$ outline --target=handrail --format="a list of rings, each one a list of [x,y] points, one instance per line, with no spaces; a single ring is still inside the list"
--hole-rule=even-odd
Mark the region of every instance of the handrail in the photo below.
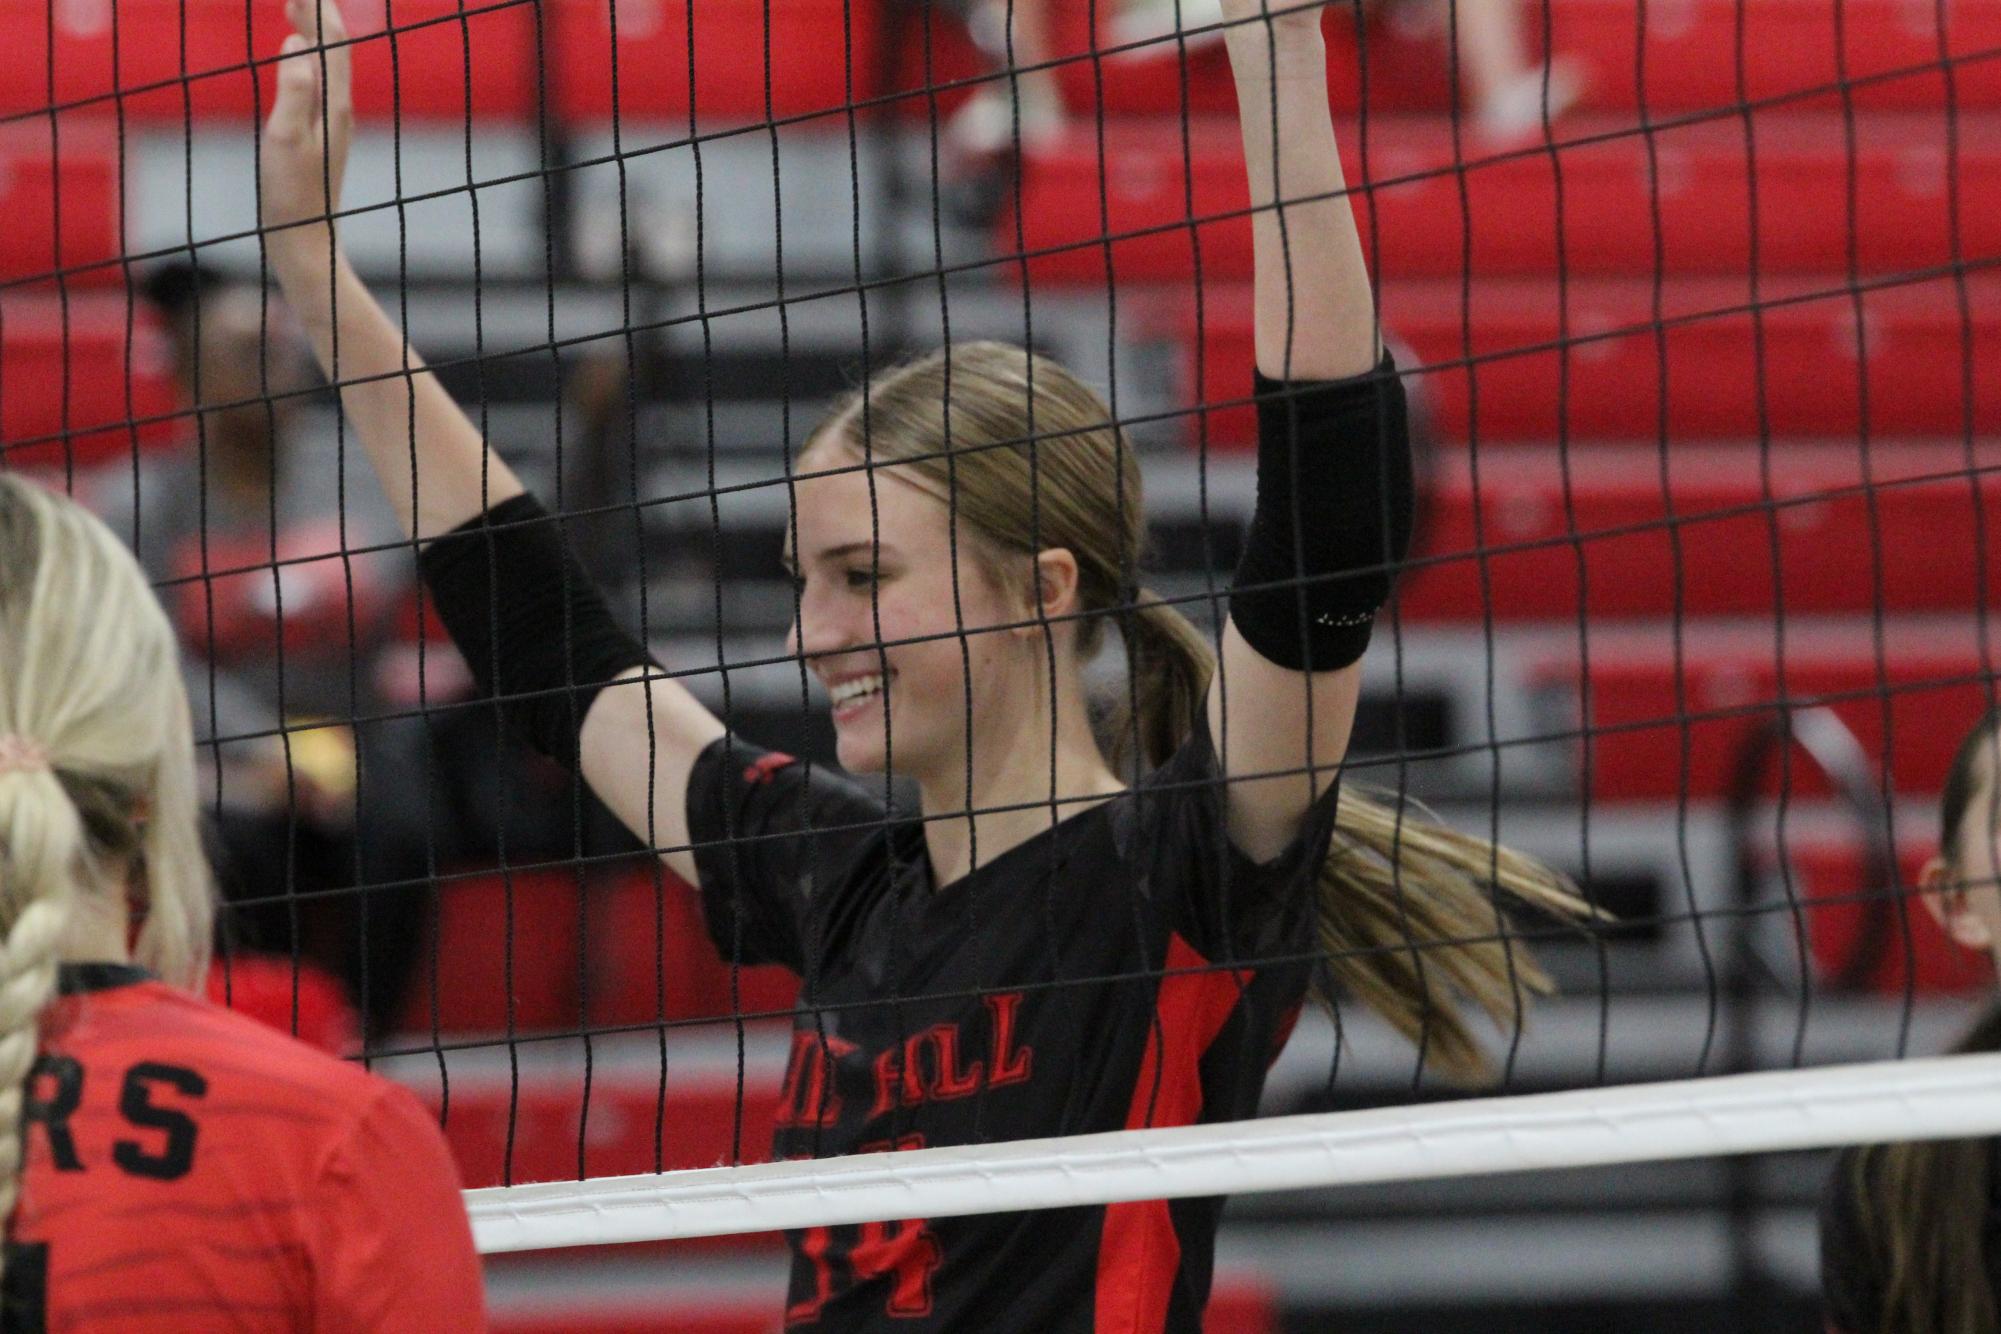
[[[1750,829],[1768,764],[1786,744],[1796,745],[1834,788],[1844,808],[1854,816],[1864,853],[1863,884],[1872,890],[1895,887],[1898,869],[1876,767],[1852,729],[1831,709],[1824,706],[1780,714],[1747,739],[1738,751],[1727,799],[1727,829],[1733,864],[1733,903],[1736,908],[1733,967],[1744,967],[1743,981],[1749,984],[1755,957],[1753,912],[1760,886],[1759,868]],[[1889,895],[1871,894],[1862,897],[1864,920],[1849,955],[1831,968],[1831,985],[1838,990],[1861,990],[1881,963],[1892,934],[1888,928],[1897,908]]]
[[[1897,869],[1884,802],[1869,754],[1847,724],[1827,706],[1782,711],[1746,740],[1738,751],[1727,797],[1727,834],[1733,860],[1729,947],[1725,960],[1724,1069],[1731,1074],[1755,1069],[1759,979],[1757,902],[1761,878],[1751,828],[1770,761],[1795,745],[1829,782],[1859,825],[1865,857],[1864,883],[1871,888],[1894,887]],[[1723,1166],[1735,1307],[1751,1328],[1775,1328],[1782,1302],[1758,1243],[1756,1225],[1764,1207],[1753,1162],[1734,1158]],[[1853,949],[1832,971],[1832,986],[1844,990],[1861,989],[1879,966],[1890,934],[1886,927],[1899,908],[1888,894],[1861,895],[1864,915]],[[1803,973],[1809,966],[1809,946],[1799,900],[1789,896]],[[1801,992],[1802,1022],[1794,1041],[1803,1033],[1807,995]],[[1782,876],[1786,849],[1778,848]]]

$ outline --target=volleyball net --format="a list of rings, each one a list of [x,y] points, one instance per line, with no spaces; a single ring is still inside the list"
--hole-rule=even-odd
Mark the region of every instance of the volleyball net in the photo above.
[[[576,780],[507,739],[442,633],[359,447],[268,285],[254,149],[286,20],[271,0],[0,1],[0,441],[5,460],[87,500],[134,541],[183,637],[227,912],[214,994],[363,1057],[431,1099],[461,1160],[482,1245],[494,1250],[2001,1132],[1992,1058],[1937,1059],[1993,987],[1987,962],[1949,942],[1916,895],[1954,750],[1996,699],[1992,517],[2001,482],[2001,18],[1986,7],[1887,0],[1550,0],[1329,8],[1329,88],[1354,211],[1419,425],[1419,538],[1370,650],[1345,778],[1421,799],[1444,822],[1571,874],[1605,919],[1584,928],[1526,916],[1494,929],[1541,961],[1557,985],[1491,1042],[1497,1088],[1470,1099],[1425,1075],[1416,1051],[1358,1005],[1306,1016],[1273,1066],[1258,1122],[765,1164],[798,1014],[798,979],[717,959],[694,896]],[[1047,352],[1100,390],[1141,461],[1151,530],[1143,583],[1211,633],[1253,496],[1251,220],[1220,13],[1182,4],[867,0],[358,0],[346,4],[358,126],[339,227],[353,263],[663,665],[749,741],[829,763],[827,701],[785,642],[798,602],[780,567],[799,449],[834,397],[933,347],[995,338]]]

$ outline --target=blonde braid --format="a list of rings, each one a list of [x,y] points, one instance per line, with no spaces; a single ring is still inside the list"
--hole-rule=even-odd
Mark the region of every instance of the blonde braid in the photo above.
[[[84,851],[84,830],[77,811],[52,769],[0,769],[0,921],[7,924],[4,944],[0,944],[0,1219],[10,1222],[19,1194],[24,1155],[22,1111],[27,1083],[38,1053],[40,1014],[56,991],[59,947],[68,926],[78,863]],[[4,1272],[4,1253],[0,1253],[0,1273]]]

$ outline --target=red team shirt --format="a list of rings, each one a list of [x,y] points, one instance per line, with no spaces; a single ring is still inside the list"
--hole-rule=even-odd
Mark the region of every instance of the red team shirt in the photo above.
[[[453,1164],[434,1121],[408,1091],[165,984],[134,966],[65,965],[62,997],[44,1013],[42,1046],[24,1103],[26,1165],[7,1245],[4,1330],[9,1334],[89,1330],[117,1334],[202,1334],[207,1331],[455,1331],[484,1329],[481,1275]]]

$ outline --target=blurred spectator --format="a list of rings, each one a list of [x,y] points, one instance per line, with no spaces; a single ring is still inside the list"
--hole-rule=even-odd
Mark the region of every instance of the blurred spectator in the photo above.
[[[1435,32],[1441,44],[1456,43],[1459,85],[1477,131],[1495,139],[1512,139],[1542,126],[1547,83],[1547,116],[1552,122],[1569,111],[1583,90],[1583,78],[1577,65],[1560,57],[1541,64],[1530,57],[1521,0],[1377,0],[1385,19]]]
[[[955,112],[945,129],[949,181],[962,192],[973,190],[985,204],[998,204],[996,189],[976,190],[973,183],[1002,181],[1014,169],[1016,156],[1060,135],[1067,117],[1055,70],[1043,67],[1055,55],[1052,16],[1056,0],[958,0],[970,33],[996,64],[1019,71],[1012,79],[989,79]],[[1547,84],[1547,114],[1552,121],[1569,111],[1582,91],[1582,77],[1575,65],[1559,58],[1544,65],[1530,57],[1520,0],[1363,0],[1364,13],[1436,32],[1440,43],[1455,39],[1461,88],[1478,131],[1505,140],[1542,125]],[[1102,7],[1109,20],[1098,45],[1155,53],[1183,40],[1192,47],[1221,39],[1220,0],[1120,0]]]
[[[944,182],[953,209],[969,222],[985,223],[997,212],[1019,169],[1019,155],[1059,137],[1068,118],[1055,69],[1043,67],[1054,54],[1051,26],[1053,0],[948,0],[948,6],[960,15],[974,41],[999,70],[1015,73],[982,81],[945,124],[942,137]]]
[[[165,317],[183,402],[198,409],[182,446],[101,478],[92,499],[114,529],[131,540],[179,631],[198,741],[219,833],[218,868],[226,901],[222,946],[304,956],[343,979],[375,1034],[391,1021],[414,958],[425,899],[427,816],[421,719],[364,722],[389,710],[377,683],[382,651],[409,594],[414,557],[406,546],[366,551],[399,538],[393,517],[373,484],[344,489],[333,415],[303,410],[315,379],[281,304],[266,304],[261,286],[184,263],[152,272],[144,288]],[[385,883],[413,882],[366,895],[340,891]]]

